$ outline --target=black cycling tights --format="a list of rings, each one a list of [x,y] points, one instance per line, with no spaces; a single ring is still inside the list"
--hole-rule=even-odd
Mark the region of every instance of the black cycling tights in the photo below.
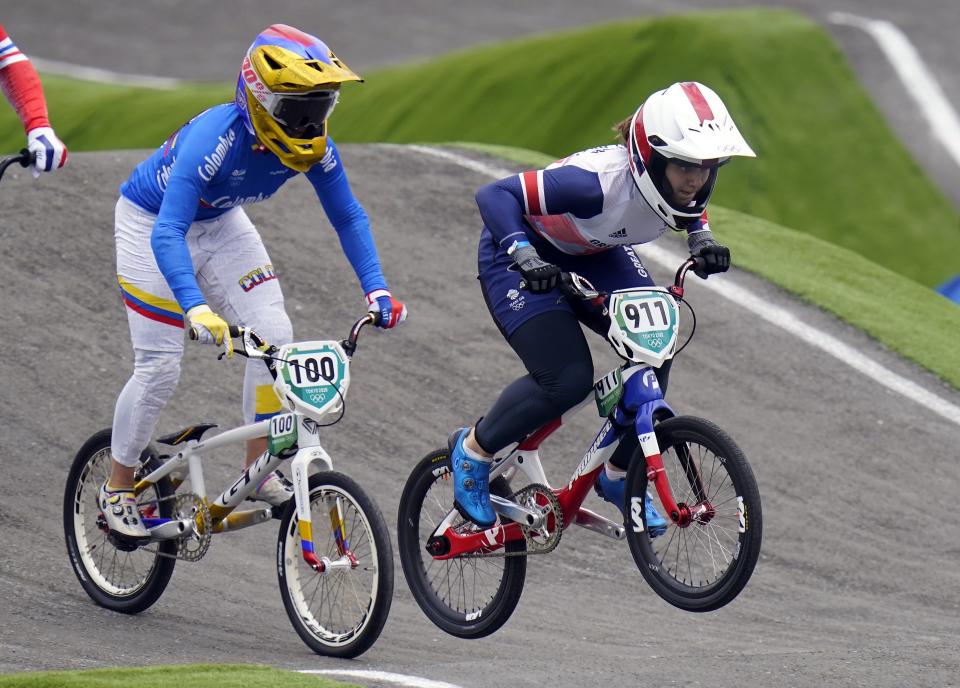
[[[568,311],[549,311],[533,318],[519,327],[507,341],[523,362],[530,374],[516,380],[505,389],[489,411],[476,425],[476,440],[484,450],[492,454],[521,439],[549,421],[558,417],[582,400],[592,388],[593,380],[592,358],[578,318]],[[617,465],[625,466],[637,443],[633,433],[627,433],[627,441],[621,443],[612,460]],[[667,366],[657,372],[661,387],[666,390]]]

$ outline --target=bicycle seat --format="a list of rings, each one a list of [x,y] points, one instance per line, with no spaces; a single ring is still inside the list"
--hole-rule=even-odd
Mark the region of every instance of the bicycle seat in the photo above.
[[[206,431],[219,426],[217,424],[207,423],[195,424],[177,432],[157,438],[157,442],[167,445],[173,446],[193,440],[199,440]]]

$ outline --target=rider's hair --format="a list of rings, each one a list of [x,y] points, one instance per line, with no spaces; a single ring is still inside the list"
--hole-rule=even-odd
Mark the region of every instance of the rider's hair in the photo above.
[[[613,125],[612,130],[616,133],[619,140],[623,145],[627,146],[629,141],[629,132],[631,123],[633,119],[633,114],[625,119]]]

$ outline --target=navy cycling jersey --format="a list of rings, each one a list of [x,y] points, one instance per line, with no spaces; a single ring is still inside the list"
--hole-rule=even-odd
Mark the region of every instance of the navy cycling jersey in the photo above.
[[[634,183],[629,167],[626,148],[620,144],[589,149],[559,160],[542,170],[527,171],[498,181],[481,188],[476,199],[484,222],[498,246],[506,248],[515,241],[537,236],[545,240],[563,253],[579,255],[601,252],[620,245],[647,243],[656,239],[667,229],[667,225],[647,204]],[[705,212],[702,219],[687,231],[692,232],[709,229]]]
[[[159,267],[184,312],[205,301],[197,283],[185,236],[193,222],[212,219],[240,205],[266,200],[297,172],[283,165],[277,157],[260,145],[244,124],[240,112],[232,102],[210,108],[195,117],[175,132],[148,158],[140,164],[120,187],[122,196],[158,217],[150,241]],[[315,191],[365,292],[387,288],[365,211],[353,195],[334,141],[328,137],[325,157],[305,173]]]

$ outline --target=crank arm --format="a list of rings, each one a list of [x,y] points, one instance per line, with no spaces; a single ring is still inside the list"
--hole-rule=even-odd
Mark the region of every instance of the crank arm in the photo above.
[[[195,520],[192,518],[177,520],[171,520],[151,528],[149,531],[151,541],[163,541],[176,539],[188,533],[192,533],[196,527]]]
[[[501,516],[529,528],[540,528],[543,526],[544,516],[539,512],[527,509],[513,501],[494,495],[490,495],[490,499],[493,510]]]
[[[616,540],[624,540],[626,531],[622,525],[584,508],[580,508],[577,513],[573,522],[577,525],[589,530],[596,532]]]

